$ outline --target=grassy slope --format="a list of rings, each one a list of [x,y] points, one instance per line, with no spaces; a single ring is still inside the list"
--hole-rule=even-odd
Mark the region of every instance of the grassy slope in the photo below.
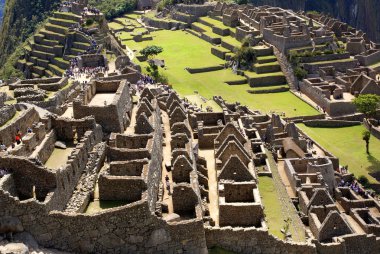
[[[365,149],[365,143],[362,139],[362,132],[366,129],[362,126],[338,128],[313,128],[307,127],[302,124],[297,125],[325,148],[340,159],[340,165],[349,165],[349,171],[355,174],[356,177],[363,175],[367,176],[371,183],[377,183],[376,179],[371,176],[375,175],[380,176],[380,140],[379,140],[372,136],[370,142],[370,150],[371,154],[367,156]]]
[[[215,95],[219,95],[231,102],[238,101],[252,108],[261,110],[265,112],[274,111],[285,112],[287,116],[314,115],[318,112],[289,92],[270,94],[261,94],[255,95],[247,93],[247,90],[251,88],[247,85],[230,86],[224,83],[225,81],[238,80],[245,78],[232,73],[230,69],[212,72],[193,74],[188,73],[185,69],[187,67],[194,67],[211,66],[223,64],[224,60],[218,58],[210,53],[212,45],[190,34],[180,31],[164,31],[152,32],[153,41],[146,41],[138,43],[131,41],[125,42],[128,47],[137,52],[148,45],[159,45],[164,48],[164,52],[157,57],[165,60],[166,66],[165,72],[168,76],[170,82],[177,91],[182,95],[190,95],[197,91],[203,96],[207,98],[211,98]],[[142,63],[143,66],[147,63]]]

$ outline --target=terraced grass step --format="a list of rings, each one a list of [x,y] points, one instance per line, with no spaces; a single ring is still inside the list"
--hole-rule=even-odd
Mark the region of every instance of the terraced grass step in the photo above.
[[[65,70],[66,69],[69,67],[70,63],[69,61],[65,60],[64,59],[59,57],[54,57],[56,58],[52,59],[52,64],[53,64],[59,67],[60,68]]]
[[[39,33],[34,35],[33,34],[33,38],[34,42],[39,43],[40,43],[45,39],[45,35]]]
[[[83,50],[87,50],[91,45],[90,43],[78,42],[74,42],[73,45],[74,48],[82,49]]]
[[[223,47],[231,51],[233,51],[236,49],[234,48],[239,48],[241,45],[241,43],[233,37],[229,36],[226,36],[222,38],[222,42],[221,43],[222,47]]]
[[[33,49],[34,50],[45,52],[49,53],[54,54],[55,50],[54,52],[54,47],[50,46],[48,46],[40,44],[34,44]]]
[[[202,33],[202,34],[201,38],[213,44],[220,44],[222,40],[221,40],[222,38],[221,37],[217,35],[212,32],[206,32]]]
[[[211,53],[216,56],[222,59],[225,59],[226,54],[231,52],[229,50],[222,47],[216,47],[216,46],[211,48]]]
[[[281,72],[276,72],[261,74],[259,74],[255,72],[245,72],[244,74],[247,79],[250,86],[253,87],[273,86],[277,85],[281,85],[286,83],[286,79],[283,73]]]
[[[39,44],[47,46],[51,46],[51,47],[55,46],[59,44],[59,41],[55,40],[52,40],[44,39],[40,42],[39,43]]]
[[[64,55],[63,58],[64,60],[69,61],[76,57],[76,55]]]
[[[254,64],[254,66],[255,72],[259,74],[264,73],[268,73],[277,72],[281,71],[281,68],[278,62],[277,61],[275,62],[266,63],[262,64],[257,64],[259,63]]]
[[[51,63],[47,60],[37,58],[36,60],[35,58],[35,64],[44,68],[47,68],[49,63]]]
[[[212,28],[199,22],[195,22],[191,24],[191,28],[195,31],[200,33],[207,32],[212,32]]]
[[[80,22],[81,18],[82,17],[73,13],[67,12],[54,12],[54,18],[68,20],[77,21],[75,22]]]
[[[60,42],[58,43],[64,44],[65,42],[65,35],[64,35],[50,31],[49,31],[44,28],[40,30],[40,33],[44,35],[45,39],[51,40],[55,40]]]
[[[52,32],[65,35],[67,31],[68,33],[68,28],[62,26],[56,25],[49,23],[48,22],[45,26],[45,29]]]
[[[32,50],[34,51],[31,51],[32,56],[34,56],[38,58],[46,60],[50,60],[55,57],[55,55],[50,53],[40,51],[36,50]]]
[[[55,76],[53,72],[47,69],[45,70],[45,74],[47,77],[51,77]]]
[[[48,69],[56,75],[61,76],[63,75],[64,71],[64,70],[53,64],[49,64],[48,67]]]
[[[36,73],[41,76],[45,75],[45,68],[42,68],[44,67],[34,65],[32,68],[32,72],[35,73]]]
[[[41,78],[41,76],[39,74],[35,73],[32,72],[31,75],[33,79]]]
[[[71,20],[65,19],[53,18],[49,18],[49,21],[50,23],[55,25],[69,28],[77,24],[78,24],[78,22]]]
[[[277,61],[277,60],[276,56],[272,55],[268,55],[270,56],[261,56],[257,57],[257,63],[261,64],[273,62]]]
[[[86,51],[84,50],[72,47],[70,50],[72,54],[73,53],[75,55],[82,54]]]

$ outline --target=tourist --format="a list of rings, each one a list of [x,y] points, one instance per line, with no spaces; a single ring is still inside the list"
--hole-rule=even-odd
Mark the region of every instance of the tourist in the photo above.
[[[33,132],[32,128],[28,127],[27,129],[27,133],[32,133]]]
[[[15,137],[15,140],[18,145],[20,144],[22,140],[22,136],[20,131],[18,128],[17,133]]]
[[[0,151],[6,151],[7,150],[5,144],[1,143],[0,147]]]
[[[171,195],[170,184],[169,178],[166,178],[167,177],[169,176],[166,176],[165,179],[166,179],[166,188],[168,192],[168,195]]]

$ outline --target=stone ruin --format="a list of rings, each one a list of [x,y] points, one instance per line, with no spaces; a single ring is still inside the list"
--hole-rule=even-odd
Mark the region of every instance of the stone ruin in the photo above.
[[[300,84],[300,91],[306,95],[331,116],[335,117],[345,115],[351,115],[356,113],[356,107],[353,105],[352,100],[360,95],[367,94],[375,94],[380,95],[380,83],[376,79],[376,72],[371,68],[361,67],[347,70],[345,75],[337,74],[333,66],[320,69],[320,77],[310,78],[305,79]]]

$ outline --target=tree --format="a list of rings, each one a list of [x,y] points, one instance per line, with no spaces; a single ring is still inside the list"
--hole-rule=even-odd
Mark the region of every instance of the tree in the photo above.
[[[159,46],[151,45],[153,46],[148,46],[141,50],[140,53],[140,54],[145,56],[146,57],[150,59],[154,58],[155,56],[163,52],[163,48]]]
[[[366,153],[369,154],[369,145],[371,134],[368,130],[364,131],[363,131],[362,135],[362,139],[366,142]]]
[[[154,57],[164,51],[162,47],[153,45],[154,46],[148,46],[141,50],[140,53],[142,55],[149,59],[148,64],[149,64],[146,68],[147,71],[154,80],[155,82],[159,82],[164,84],[168,84],[168,80],[167,76],[164,75],[159,72],[158,67],[153,60]]]
[[[380,101],[380,96],[373,94],[367,94],[363,95],[359,95],[359,97],[355,98],[353,102],[359,112],[363,113],[366,117],[367,118],[373,117],[376,113],[376,111],[379,107]]]

